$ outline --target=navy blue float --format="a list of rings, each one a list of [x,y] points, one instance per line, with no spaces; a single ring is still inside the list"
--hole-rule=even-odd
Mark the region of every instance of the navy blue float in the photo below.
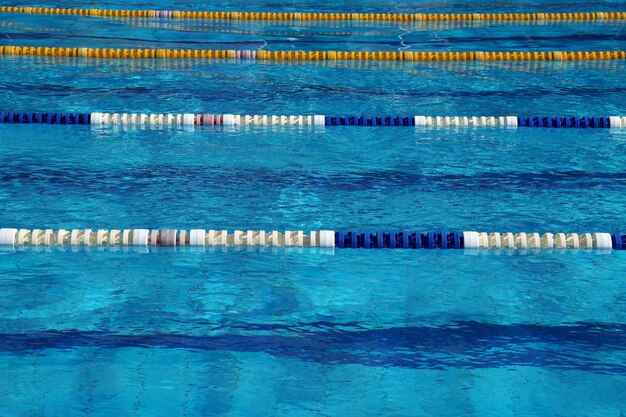
[[[0,112],[0,123],[11,124],[83,124],[85,125],[90,124],[90,113],[62,113],[40,112]]]
[[[518,116],[518,127],[532,127],[555,128],[610,128],[610,120],[608,116],[599,117],[595,116],[584,116]]]
[[[385,232],[381,231],[369,232],[343,231],[337,231],[335,234],[335,246],[339,248],[367,248],[375,249],[386,248],[419,249],[423,248],[428,249],[464,249],[463,232],[449,232],[445,231],[439,232],[428,232],[424,233],[407,231],[397,231]]]

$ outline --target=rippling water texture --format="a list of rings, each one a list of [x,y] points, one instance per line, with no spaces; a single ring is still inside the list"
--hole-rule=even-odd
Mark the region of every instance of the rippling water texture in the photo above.
[[[626,414],[626,296],[623,283],[626,254],[585,252],[500,252],[282,249],[174,250],[28,249],[0,251],[0,416],[288,416],[618,416]],[[152,228],[277,229],[464,230],[562,232],[623,231],[626,224],[626,133],[618,131],[546,129],[276,128],[168,130],[101,129],[88,126],[0,125],[0,222],[3,227],[52,228]],[[0,111],[181,112],[270,114],[519,115],[626,115],[624,62],[464,63],[327,62],[315,63],[195,61],[86,60],[0,57]],[[416,23],[162,21],[0,14],[0,44],[101,47],[370,50],[626,50],[624,23]],[[336,11],[383,12],[590,11],[588,2],[495,2],[486,7],[476,2],[343,2],[166,2],[142,3],[133,0],[100,2],[97,7],[121,8]],[[619,10],[622,2],[594,2],[593,10]],[[90,2],[55,1],[57,7],[94,7]]]

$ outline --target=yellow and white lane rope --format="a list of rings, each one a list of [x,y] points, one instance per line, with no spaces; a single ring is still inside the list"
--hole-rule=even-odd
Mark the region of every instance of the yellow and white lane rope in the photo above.
[[[529,21],[556,20],[626,20],[626,12],[622,11],[601,12],[511,13],[322,13],[261,11],[253,12],[231,11],[196,11],[174,10],[141,10],[133,9],[121,10],[65,8],[34,7],[24,6],[0,6],[0,12],[55,15],[67,15],[101,17],[131,17],[173,19],[209,19],[299,21],[303,20],[316,21],[400,21],[404,22],[415,21]]]
[[[413,70],[412,65],[416,64],[427,70],[433,69],[447,71],[468,71],[463,77],[471,77],[473,72],[493,68],[519,73],[525,73],[539,74],[553,73],[555,69],[592,69],[605,71],[626,71],[626,59],[622,60],[558,61],[494,61],[484,62],[462,61],[431,61],[425,62],[403,61],[359,61],[355,60],[347,61],[293,61],[266,60],[254,61],[256,65],[290,67],[307,66],[325,68],[339,68],[349,70],[367,69],[373,71]],[[143,59],[109,60],[106,64],[121,66],[125,68],[140,70],[146,69],[159,71],[186,70],[193,70],[199,65],[216,63],[232,65],[239,65],[240,61],[226,58],[220,59],[202,60],[188,59]],[[68,64],[74,62],[78,58],[64,56],[23,56],[24,62],[29,62],[37,64]],[[85,59],[79,58],[81,67],[98,67],[102,65],[102,61],[98,59]]]
[[[599,60],[626,60],[626,51],[458,51],[454,52],[442,51],[305,51],[279,50],[274,51],[262,50],[217,50],[195,49],[149,49],[65,47],[23,46],[0,45],[0,55],[11,56],[48,56],[94,58],[135,59],[227,59],[245,61],[255,60],[259,61],[272,60],[301,61],[408,61],[412,62],[427,61],[574,61]]]

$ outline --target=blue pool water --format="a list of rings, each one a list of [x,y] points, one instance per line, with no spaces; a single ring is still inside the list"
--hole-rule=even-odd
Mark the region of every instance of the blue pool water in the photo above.
[[[626,414],[626,295],[623,283],[626,253],[451,251],[261,249],[196,250],[32,249],[0,252],[0,416],[112,415],[131,416],[618,416]],[[309,229],[560,231],[625,231],[626,131],[554,129],[264,128],[134,129],[0,124],[0,226],[31,228],[120,228]],[[349,62],[325,63],[74,60],[56,58],[0,57],[0,108],[15,111],[188,112],[286,114],[519,115],[530,114],[625,115],[624,61],[568,63],[435,63]],[[465,24],[414,25],[361,23],[159,22],[0,14],[0,44],[66,46],[181,47],[191,42],[194,48],[395,50],[409,46],[415,50],[626,49],[623,23]],[[109,1],[99,7],[336,11],[337,5],[314,2],[245,3]],[[580,11],[589,5],[579,2],[494,3],[493,10]],[[342,4],[349,11],[403,11],[416,9],[414,3],[371,1]],[[420,3],[419,12],[486,11],[476,2],[430,2]],[[621,2],[595,2],[593,10],[616,10]],[[54,6],[81,6],[89,3],[59,1]]]
[[[13,14],[10,21],[0,22],[4,35],[17,45],[72,47],[160,48],[242,49],[291,50],[379,50],[390,51],[401,50],[452,51],[475,50],[524,50],[531,43],[533,50],[586,50],[593,41],[593,50],[624,50],[626,39],[623,22],[618,21],[582,22],[497,22],[482,21],[438,22],[318,22],[296,22],[289,26],[273,21],[233,21],[126,19],[97,19],[97,32],[93,32],[94,20],[69,16],[55,16],[54,21],[44,20],[39,15]]]

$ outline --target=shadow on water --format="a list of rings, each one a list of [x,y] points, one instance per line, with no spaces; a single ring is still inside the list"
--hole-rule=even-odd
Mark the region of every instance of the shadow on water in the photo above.
[[[346,330],[347,326],[328,323],[316,323],[314,329],[293,331],[294,336],[286,336],[284,327],[269,325],[252,325],[243,327],[244,331],[257,334],[247,335],[238,334],[200,335],[170,334],[117,334],[93,331],[42,331],[19,334],[0,334],[0,350],[11,353],[30,354],[34,351],[49,349],[69,349],[91,347],[110,349],[135,348],[185,349],[195,351],[222,350],[244,352],[262,352],[277,356],[328,364],[355,364],[386,367],[403,367],[417,369],[478,368],[496,368],[518,366],[546,367],[567,370],[577,370],[597,373],[626,375],[626,367],[622,358],[626,353],[626,324],[612,324],[576,323],[572,325],[548,326],[533,324],[518,324],[510,325],[469,322],[461,322],[441,327],[405,327],[381,329]],[[282,333],[276,335],[266,333]]]

